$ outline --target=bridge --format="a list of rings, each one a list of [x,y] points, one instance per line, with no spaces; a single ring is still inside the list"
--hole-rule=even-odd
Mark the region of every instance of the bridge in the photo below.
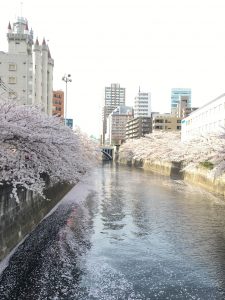
[[[101,151],[103,155],[102,154],[102,159],[105,160],[117,160],[119,151],[119,146],[121,145],[116,145],[112,146],[108,145],[104,145],[101,147]]]
[[[102,155],[103,153],[102,158],[104,160],[113,160],[114,152],[114,147],[112,146],[102,146],[101,149]]]

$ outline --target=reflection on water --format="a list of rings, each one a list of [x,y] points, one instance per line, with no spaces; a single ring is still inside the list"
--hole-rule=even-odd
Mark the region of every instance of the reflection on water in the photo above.
[[[9,266],[3,274],[0,281],[0,299],[77,299],[81,300],[92,299],[100,300],[141,299],[225,299],[225,202],[219,198],[181,181],[174,181],[166,177],[139,170],[112,165],[108,163],[97,169],[73,190],[69,194],[58,209],[49,218],[45,219],[18,250],[13,257]]]
[[[124,206],[124,202],[123,190],[119,183],[119,172],[110,172],[109,174],[105,174],[105,170],[103,167],[102,172],[102,179],[103,177],[102,185],[100,193],[101,200],[101,218],[103,225],[103,230],[118,230],[123,228],[125,224],[122,222],[125,215],[123,211]]]

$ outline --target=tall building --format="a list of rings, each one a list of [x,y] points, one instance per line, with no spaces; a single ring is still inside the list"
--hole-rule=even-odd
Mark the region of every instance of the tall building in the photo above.
[[[146,92],[141,92],[139,86],[139,91],[137,96],[135,97],[134,106],[134,118],[139,117],[151,117],[151,94]]]
[[[173,88],[171,91],[171,114],[174,115],[178,116],[180,114],[179,109],[180,106],[182,109],[185,104],[187,108],[190,108],[191,106],[191,89],[189,88]],[[182,101],[182,105],[181,103]]]
[[[133,108],[129,106],[120,106],[113,110],[113,111],[109,116],[107,120],[107,133],[109,144],[112,145],[119,145],[123,143],[125,141],[126,137],[126,126],[127,122],[133,118]]]
[[[51,57],[48,45],[46,43],[45,38],[40,46],[37,38],[35,45],[33,47],[33,32],[31,28],[29,31],[28,22],[24,17],[18,17],[12,27],[9,22],[7,35],[8,43],[8,52],[0,51],[0,75],[1,83],[8,87],[10,91],[5,97],[9,99],[12,98],[16,99],[21,104],[26,104],[30,105],[32,104],[39,105],[43,111],[50,115],[52,114],[52,101],[53,79],[53,70],[54,62]]]
[[[61,117],[64,118],[64,92],[61,90],[56,90],[58,91],[53,91],[52,110],[52,115],[56,115]]]
[[[125,104],[125,88],[122,88],[119,83],[114,83],[109,87],[105,87],[105,93],[104,104],[102,114],[103,125],[102,138],[102,144],[106,143],[105,142],[105,135],[107,131],[107,119],[108,117],[112,112],[115,109],[119,106],[124,106]]]

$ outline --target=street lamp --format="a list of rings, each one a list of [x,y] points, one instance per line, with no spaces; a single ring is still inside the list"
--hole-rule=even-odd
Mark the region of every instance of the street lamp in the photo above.
[[[71,75],[72,74],[65,74],[62,78],[62,80],[66,83],[66,87],[65,100],[65,107],[64,118],[64,122],[66,126],[67,112],[67,84],[68,82],[72,82]]]

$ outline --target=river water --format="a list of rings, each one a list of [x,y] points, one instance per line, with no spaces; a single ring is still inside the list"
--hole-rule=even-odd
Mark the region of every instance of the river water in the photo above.
[[[20,300],[53,299],[105,300],[152,299],[225,299],[225,201],[193,186],[155,174],[141,170],[115,166],[110,164],[105,164],[95,169],[90,176],[86,176],[62,201],[55,211],[42,221],[12,256],[8,266],[0,277],[0,299]]]

